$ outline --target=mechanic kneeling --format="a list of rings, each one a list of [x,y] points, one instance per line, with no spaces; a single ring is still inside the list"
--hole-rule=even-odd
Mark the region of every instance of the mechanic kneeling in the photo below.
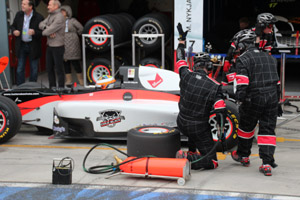
[[[179,158],[186,158],[192,162],[191,169],[213,169],[218,167],[218,163],[215,149],[213,149],[214,145],[211,132],[211,128],[209,123],[209,119],[212,109],[215,109],[216,113],[216,118],[219,125],[222,117],[223,124],[225,121],[226,109],[221,86],[218,82],[208,77],[208,75],[211,71],[213,67],[210,57],[207,53],[204,53],[194,57],[193,73],[189,68],[185,59],[185,42],[187,31],[183,32],[180,22],[177,27],[180,35],[179,40],[179,44],[177,50],[177,65],[180,77],[180,90],[179,113],[177,120],[178,129],[189,138],[189,152],[178,151],[176,157]],[[194,163],[193,161],[199,160],[202,156],[206,157]],[[199,150],[200,154],[195,150]],[[212,149],[212,153],[208,154]]]

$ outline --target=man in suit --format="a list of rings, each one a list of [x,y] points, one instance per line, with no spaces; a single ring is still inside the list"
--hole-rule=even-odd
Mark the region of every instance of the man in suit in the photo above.
[[[42,51],[41,48],[41,44],[42,32],[39,28],[39,23],[44,19],[42,15],[35,11],[34,4],[33,0],[22,0],[22,10],[17,13],[14,19],[14,21],[11,27],[13,35],[16,37],[15,43],[15,47],[16,55],[18,59],[18,63],[16,76],[16,80],[17,86],[25,82],[25,69],[26,59],[29,58],[30,64],[30,76],[29,81],[33,82],[37,82],[38,73],[38,69],[39,59],[41,56]]]

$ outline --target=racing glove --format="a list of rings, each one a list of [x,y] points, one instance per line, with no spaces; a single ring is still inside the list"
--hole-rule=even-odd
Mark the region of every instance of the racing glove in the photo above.
[[[185,31],[183,31],[181,23],[178,23],[177,28],[179,35],[179,36],[178,40],[181,41],[185,41],[186,39],[186,38],[188,31],[183,32]]]
[[[226,59],[223,66],[223,70],[226,74],[228,72],[231,66],[230,62],[227,60]]]
[[[277,116],[280,117],[282,116],[283,112],[280,102],[278,105],[278,111]]]

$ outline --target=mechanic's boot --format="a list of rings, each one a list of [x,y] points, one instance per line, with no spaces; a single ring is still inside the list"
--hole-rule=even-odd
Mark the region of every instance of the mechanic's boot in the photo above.
[[[237,151],[232,151],[231,154],[232,159],[238,162],[239,162],[244,166],[248,167],[250,165],[250,161],[249,157],[242,157],[237,154]]]
[[[198,151],[192,152],[194,151],[186,151],[188,152],[180,150],[178,152],[177,150],[176,157],[177,158],[188,158],[186,157],[194,155],[201,156],[201,155]]]
[[[271,171],[271,165],[267,164],[263,164],[259,167],[259,171],[261,172],[266,176],[272,176],[272,171],[271,173],[272,169]]]
[[[180,150],[176,152],[176,158],[187,158],[188,155],[187,152],[185,152],[181,150]]]
[[[76,76],[77,74],[77,78],[80,85],[83,86],[84,84],[83,77],[82,73],[77,73]]]
[[[201,156],[201,153],[197,151],[187,151],[187,155],[196,155]]]
[[[214,160],[212,160],[214,167],[213,169],[216,169],[218,166],[218,161]]]
[[[71,73],[67,73],[66,75],[65,73],[65,85],[67,86],[72,84],[72,74]]]

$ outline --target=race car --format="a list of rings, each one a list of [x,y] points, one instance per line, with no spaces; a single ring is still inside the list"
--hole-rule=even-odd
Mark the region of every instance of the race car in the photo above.
[[[1,92],[2,98],[8,98],[17,104],[22,116],[22,122],[42,128],[53,130],[53,134],[50,138],[94,138],[96,137],[104,139],[126,139],[127,132],[132,128],[139,126],[159,126],[176,127],[176,119],[178,114],[179,88],[179,78],[178,74],[172,71],[156,68],[148,67],[122,66],[119,70],[118,78],[115,82],[111,82],[103,90],[103,87],[85,88],[80,89],[74,88],[67,88],[60,90],[55,90],[43,87],[38,83],[26,83],[15,89],[7,90]],[[238,124],[238,115],[236,107],[233,102],[227,101],[228,114],[225,126],[225,138],[230,146],[234,146],[236,142],[236,135]],[[16,130],[12,130],[4,132],[6,120],[2,120],[2,126],[0,134],[0,142],[6,141],[16,134]],[[210,120],[214,140],[218,140],[218,134],[215,117],[215,114],[212,113]],[[0,115],[4,119],[8,119],[3,110]],[[9,116],[15,115],[18,111],[12,111]],[[1,109],[4,106],[0,104]]]

